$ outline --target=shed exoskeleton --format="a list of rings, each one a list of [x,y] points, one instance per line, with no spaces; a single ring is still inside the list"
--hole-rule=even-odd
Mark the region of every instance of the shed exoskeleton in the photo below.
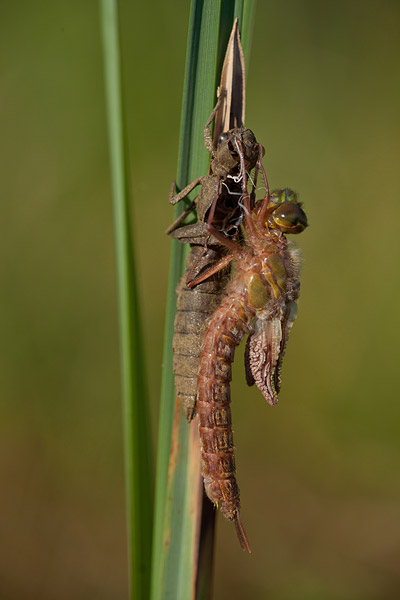
[[[226,239],[238,240],[240,236],[239,228],[243,218],[243,212],[241,200],[243,193],[243,177],[247,182],[247,175],[257,165],[257,172],[265,149],[257,141],[252,131],[245,128],[235,128],[221,134],[215,148],[213,143],[210,126],[219,106],[218,102],[206,124],[204,132],[205,145],[211,156],[210,163],[210,174],[196,179],[174,196],[171,189],[170,203],[175,204],[185,198],[196,186],[201,185],[201,190],[196,199],[183,214],[167,229],[167,233],[181,242],[190,244],[191,250],[186,263],[187,268],[177,287],[177,312],[175,320],[175,332],[173,344],[175,384],[177,395],[184,409],[187,420],[190,421],[196,413],[197,381],[200,353],[207,320],[221,302],[225,292],[228,271],[222,274],[220,272],[195,286],[188,286],[195,276],[207,269],[226,255],[226,246],[212,234],[208,227],[211,223],[215,230]],[[197,214],[197,223],[178,227],[182,221],[195,207]]]

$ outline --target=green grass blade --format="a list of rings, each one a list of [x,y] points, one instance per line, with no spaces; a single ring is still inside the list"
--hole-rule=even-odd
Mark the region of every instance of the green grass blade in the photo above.
[[[255,14],[256,10],[256,0],[236,0],[236,4],[242,4],[242,22],[239,21],[240,28],[241,34],[241,41],[245,60],[246,70],[249,64],[250,52],[251,40],[254,23]]]
[[[180,409],[175,410],[175,393],[172,369],[172,340],[176,301],[175,288],[184,269],[185,247],[173,240],[167,307],[161,400],[155,508],[155,525],[153,543],[152,584],[152,600],[170,599],[179,600],[207,597],[210,589],[210,564],[202,556],[205,576],[201,578],[201,592],[196,595],[195,584],[198,566],[196,560],[196,525],[193,508],[201,499],[201,492],[193,482],[194,473],[199,464],[199,449],[195,439],[196,429],[188,425]],[[203,135],[204,126],[215,102],[217,85],[219,80],[226,47],[235,17],[242,18],[242,12],[236,15],[232,2],[217,2],[213,0],[192,0],[182,110],[177,181],[177,188],[181,189],[194,178],[208,173],[209,155],[204,146]],[[212,554],[212,542],[206,545]],[[173,430],[173,449],[170,457]],[[175,216],[184,208],[179,207]],[[229,12],[228,18],[224,10]]]
[[[215,42],[218,31],[219,15],[219,2],[210,3],[208,9],[209,18],[205,19],[203,2],[194,1],[191,7],[181,121],[177,182],[178,189],[196,177],[208,171],[208,154],[204,147],[202,130],[213,105],[215,90],[216,48]],[[166,516],[171,517],[172,498],[167,497],[168,470],[175,402],[175,392],[172,368],[172,344],[176,299],[175,289],[179,279],[183,272],[186,247],[173,240],[172,247],[170,275],[168,293],[161,397],[155,508],[155,524],[153,546],[152,581],[152,599],[177,598],[180,576],[169,573],[167,568],[168,556],[174,553],[175,547],[170,553],[164,542],[164,532],[166,525]],[[179,443],[181,448],[181,469],[185,480],[186,466],[183,461],[187,455],[188,439],[188,425],[181,422]],[[211,39],[215,40],[205,61],[206,52],[204,47],[211,44]],[[176,216],[184,209],[179,205],[176,210]],[[203,74],[200,78],[201,62],[203,67]],[[186,598],[192,597],[190,591]],[[175,568],[180,571],[178,563]]]
[[[135,600],[149,598],[150,566],[152,529],[152,508],[150,440],[147,389],[144,376],[143,341],[140,323],[138,293],[136,281],[130,216],[127,171],[127,155],[124,130],[117,0],[101,0],[101,15],[103,39],[105,76],[113,203],[118,287],[122,383],[125,463],[127,500],[130,591],[130,597]]]

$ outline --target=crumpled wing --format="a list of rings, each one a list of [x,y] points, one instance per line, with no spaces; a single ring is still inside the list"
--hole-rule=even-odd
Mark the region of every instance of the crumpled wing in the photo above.
[[[250,364],[250,348],[251,336],[248,336],[246,343],[245,353],[244,357],[245,367],[245,373],[246,381],[248,386],[253,386],[255,382],[251,369]]]
[[[285,313],[282,319],[277,318],[269,319],[259,319],[256,323],[255,332],[249,336],[246,348],[245,359],[246,379],[249,386],[255,383],[269,404],[274,406],[277,402],[281,384],[281,370],[284,353],[290,330],[296,317],[296,306],[295,302],[290,302],[286,307]]]
[[[275,405],[277,401],[276,377],[275,377],[277,361],[279,357],[282,334],[281,333],[281,324],[280,319],[276,318],[272,320],[263,319],[258,321],[256,331],[248,339],[246,357],[246,366],[247,382],[253,380],[269,404]]]

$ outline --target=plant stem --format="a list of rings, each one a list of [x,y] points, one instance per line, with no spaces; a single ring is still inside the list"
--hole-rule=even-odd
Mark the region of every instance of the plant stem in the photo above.
[[[152,600],[164,599],[183,600],[208,597],[211,589],[211,563],[213,548],[213,526],[202,523],[202,532],[206,531],[203,551],[199,551],[199,517],[203,498],[199,466],[199,454],[197,424],[188,425],[180,409],[175,403],[175,393],[172,366],[172,342],[176,300],[175,288],[184,270],[184,260],[186,253],[183,245],[173,240],[167,306],[160,415],[159,442],[158,450],[152,573]],[[230,1],[192,0],[186,62],[181,123],[177,183],[178,190],[198,176],[206,174],[208,170],[209,156],[204,146],[203,135],[204,126],[214,104],[226,47],[235,18],[243,24],[244,5],[249,3],[254,7],[254,0]],[[178,207],[175,217],[185,208]],[[247,17],[252,11],[247,10]]]
[[[101,0],[101,11],[108,124],[116,253],[121,359],[125,464],[127,507],[130,598],[137,600],[149,598],[152,519],[151,462],[148,399],[145,377],[143,346],[131,229],[127,169],[127,148],[124,135],[120,50],[117,0]]]

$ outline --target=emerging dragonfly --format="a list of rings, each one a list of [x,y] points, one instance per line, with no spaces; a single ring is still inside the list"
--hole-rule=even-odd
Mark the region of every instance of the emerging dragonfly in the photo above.
[[[241,161],[243,178],[242,184],[245,219],[243,228],[245,241],[243,246],[214,229],[213,223],[206,224],[209,232],[231,251],[210,268],[191,281],[189,285],[193,287],[214,275],[234,260],[236,265],[236,272],[227,289],[227,294],[209,321],[202,348],[197,386],[198,390],[197,407],[201,445],[202,473],[206,492],[211,501],[220,507],[222,513],[235,523],[237,534],[242,548],[250,551],[248,539],[240,518],[240,497],[235,475],[234,450],[231,423],[230,394],[231,366],[236,348],[245,334],[249,334],[246,352],[246,377],[249,384],[255,383],[271,406],[276,404],[281,381],[280,377],[282,360],[289,333],[296,315],[296,301],[299,295],[300,283],[299,279],[300,263],[299,251],[286,238],[285,233],[300,233],[307,225],[307,219],[295,193],[287,189],[269,194],[267,184],[265,198],[252,209],[247,191],[246,171],[240,141],[235,141]]]

